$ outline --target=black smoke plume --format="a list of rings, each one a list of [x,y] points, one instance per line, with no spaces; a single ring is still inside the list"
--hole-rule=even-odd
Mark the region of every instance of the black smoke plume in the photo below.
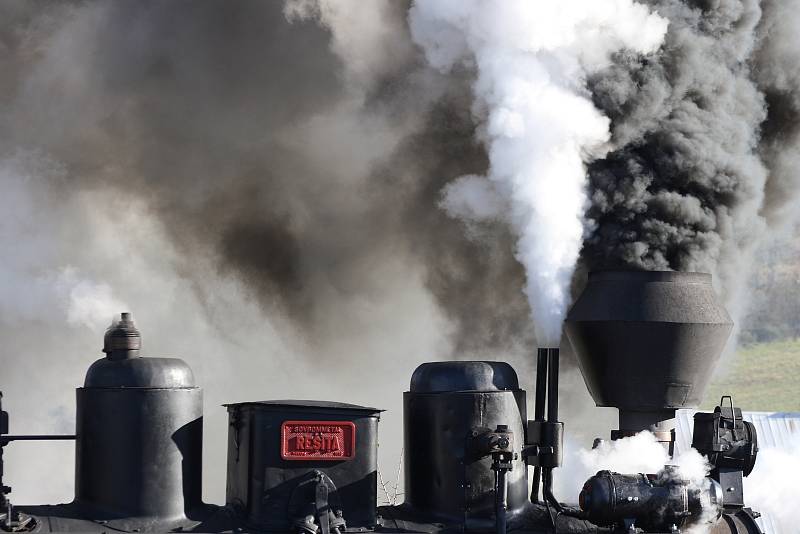
[[[595,103],[611,120],[612,141],[616,150],[589,165],[590,226],[583,252],[583,262],[590,268],[663,269],[712,272],[733,312],[739,312],[738,297],[747,275],[752,253],[769,224],[787,220],[800,180],[788,162],[797,158],[797,85],[786,62],[797,50],[788,34],[787,23],[776,17],[790,2],[746,0],[654,0],[645,3],[671,21],[664,45],[657,53],[644,57],[620,54],[612,66],[588,81]]]

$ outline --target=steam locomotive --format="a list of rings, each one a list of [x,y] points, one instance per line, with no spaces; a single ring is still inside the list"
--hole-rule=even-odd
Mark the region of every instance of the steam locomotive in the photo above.
[[[432,533],[458,532],[593,533],[677,533],[703,523],[712,534],[759,533],[755,512],[745,506],[741,480],[753,470],[758,450],[756,432],[728,397],[711,413],[696,414],[692,446],[705,455],[714,468],[701,485],[683,479],[674,466],[667,465],[657,473],[620,473],[601,471],[582,484],[579,506],[563,505],[552,495],[553,479],[563,461],[564,424],[558,417],[559,348],[538,349],[533,420],[526,417],[526,395],[512,366],[503,362],[479,361],[429,362],[416,368],[404,398],[405,503],[394,506],[377,506],[378,409],[334,402],[281,400],[229,404],[226,506],[201,502],[202,394],[187,364],[180,359],[140,357],[141,337],[130,314],[125,313],[105,333],[103,357],[92,364],[78,390],[75,436],[10,436],[6,411],[0,419],[0,445],[35,439],[76,439],[75,499],[69,504],[12,506],[9,488],[0,482],[0,528],[7,531],[115,532],[279,532],[303,534],[343,534],[353,532]],[[619,408],[619,428],[611,432],[611,439],[620,439],[644,431],[652,432],[671,455],[675,445],[675,409],[698,405],[733,325],[716,298],[709,275],[696,273],[607,271],[591,273],[585,289],[568,314],[564,330],[578,357],[587,387],[598,405]]]

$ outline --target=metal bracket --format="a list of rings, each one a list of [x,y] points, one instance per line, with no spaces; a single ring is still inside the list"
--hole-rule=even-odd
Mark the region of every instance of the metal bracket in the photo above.
[[[294,518],[293,523],[295,529],[303,534],[341,534],[345,532],[346,523],[335,485],[331,479],[321,470],[317,470],[308,473],[306,478],[298,483],[291,495],[287,512],[288,516]]]
[[[328,513],[329,513],[328,496],[328,489],[321,475],[318,476],[315,491],[315,515],[318,523],[321,529],[322,534],[330,534],[330,527]]]

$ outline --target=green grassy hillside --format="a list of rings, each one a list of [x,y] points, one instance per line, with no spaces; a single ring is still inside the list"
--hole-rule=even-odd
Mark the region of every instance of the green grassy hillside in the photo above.
[[[722,394],[732,394],[735,405],[751,411],[789,411],[800,412],[800,340],[790,340],[756,344],[740,348],[736,355],[727,363],[728,369],[720,368],[708,391],[702,409],[711,409],[717,404]]]

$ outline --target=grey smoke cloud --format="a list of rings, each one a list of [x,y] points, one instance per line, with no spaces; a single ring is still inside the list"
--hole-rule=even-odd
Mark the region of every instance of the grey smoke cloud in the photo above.
[[[529,327],[513,313],[520,275],[503,225],[490,229],[493,255],[483,254],[436,205],[450,173],[481,172],[487,164],[482,148],[472,145],[473,129],[467,96],[456,77],[443,81],[422,67],[405,29],[405,5],[386,3],[363,11],[352,21],[338,3],[244,3],[233,10],[211,3],[119,3],[110,5],[92,3],[31,8],[11,3],[5,62],[14,64],[16,83],[7,82],[2,128],[3,147],[36,148],[65,168],[67,177],[59,187],[65,196],[100,187],[145,200],[151,215],[163,221],[172,241],[186,257],[202,253],[215,259],[221,274],[243,279],[266,312],[283,313],[311,337],[334,319],[319,304],[326,299],[379,294],[386,281],[376,274],[387,257],[423,269],[425,281],[454,325],[454,341],[477,350],[504,342],[492,330],[524,334]],[[349,25],[387,29],[353,42],[344,29]],[[488,284],[472,284],[468,292],[459,279],[482,274]]]
[[[796,67],[800,58],[800,38],[797,30],[800,26],[800,3],[796,0],[767,0],[762,3],[762,18],[757,33],[758,43],[753,59],[753,73],[759,88],[764,94],[769,113],[763,125],[759,152],[769,172],[766,183],[763,215],[771,225],[786,227],[796,219],[796,208],[793,203],[797,198],[799,185],[797,176],[800,160],[800,74]]]
[[[476,243],[439,208],[442,188],[452,176],[484,172],[487,164],[470,113],[468,71],[446,78],[425,68],[408,35],[404,3],[373,3],[353,17],[337,3],[242,2],[234,9],[217,2],[4,2],[0,7],[0,206],[0,242],[6,258],[0,266],[0,333],[5,407],[11,412],[14,432],[69,432],[74,407],[73,388],[81,384],[86,367],[98,357],[103,329],[121,305],[132,311],[143,334],[145,355],[183,357],[206,389],[206,498],[220,503],[224,489],[225,402],[270,398],[327,398],[388,408],[382,422],[381,462],[391,483],[400,451],[401,394],[415,365],[428,359],[514,357],[534,345],[522,288],[525,275],[513,257],[513,238],[502,223],[482,228],[487,239]],[[53,446],[31,463],[31,448],[13,447],[6,457],[16,502],[68,500],[71,496],[70,448]]]

